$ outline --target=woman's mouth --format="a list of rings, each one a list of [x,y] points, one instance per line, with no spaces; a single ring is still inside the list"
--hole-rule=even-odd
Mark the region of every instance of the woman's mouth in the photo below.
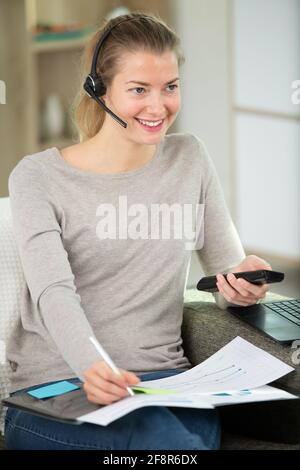
[[[158,132],[163,127],[164,121],[166,119],[164,119],[157,121],[150,121],[142,120],[138,118],[134,118],[143,129],[149,132]]]

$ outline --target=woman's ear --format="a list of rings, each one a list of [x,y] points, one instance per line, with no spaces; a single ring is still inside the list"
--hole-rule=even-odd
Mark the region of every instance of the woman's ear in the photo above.
[[[108,106],[109,106],[109,102],[110,102],[107,91],[106,90],[105,94],[100,97],[104,103]]]

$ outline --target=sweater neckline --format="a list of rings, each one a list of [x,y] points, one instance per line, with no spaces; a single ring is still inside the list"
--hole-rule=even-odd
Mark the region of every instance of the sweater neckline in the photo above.
[[[162,148],[164,139],[162,139],[157,145],[156,150],[152,159],[142,166],[135,169],[123,172],[105,173],[89,171],[90,170],[83,170],[75,167],[69,164],[63,157],[60,151],[57,147],[53,147],[50,149],[54,154],[55,157],[59,164],[69,171],[70,173],[82,176],[103,179],[116,179],[132,177],[140,175],[148,171],[157,164],[159,160],[159,156]]]

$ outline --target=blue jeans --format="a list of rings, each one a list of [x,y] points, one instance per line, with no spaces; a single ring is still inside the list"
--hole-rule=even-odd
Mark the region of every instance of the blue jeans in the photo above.
[[[143,450],[189,450],[203,450],[218,449],[220,445],[220,424],[217,409],[201,409],[155,406],[151,406],[135,410],[105,426],[86,423],[79,425],[66,424],[40,417],[12,408],[8,408],[5,421],[5,438],[6,448],[12,450]],[[177,374],[184,371],[178,368],[139,375],[140,380],[152,380]],[[25,392],[38,386],[16,391],[13,395]],[[81,383],[79,379],[70,379],[74,383]]]

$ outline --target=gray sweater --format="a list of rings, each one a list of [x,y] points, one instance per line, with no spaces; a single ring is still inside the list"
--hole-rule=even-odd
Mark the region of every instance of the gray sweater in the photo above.
[[[173,231],[169,231],[169,236],[153,236],[161,226],[150,225],[154,205],[204,205],[204,218],[201,224],[203,239],[196,247],[205,274],[212,275],[218,272],[225,272],[244,258],[245,254],[226,205],[215,168],[202,142],[194,134],[167,134],[159,144],[153,158],[146,165],[130,171],[118,173],[96,173],[72,167],[55,147],[22,158],[9,176],[9,193],[16,239],[27,285],[22,292],[20,316],[7,345],[7,355],[11,368],[11,391],[51,381],[78,376],[83,380],[83,372],[95,361],[101,359],[88,337],[94,335],[119,367],[138,373],[175,368],[188,369],[191,365],[182,348],[181,330],[185,287],[192,250],[187,248],[184,237],[176,238]],[[216,296],[217,301],[223,309],[227,304]]]

